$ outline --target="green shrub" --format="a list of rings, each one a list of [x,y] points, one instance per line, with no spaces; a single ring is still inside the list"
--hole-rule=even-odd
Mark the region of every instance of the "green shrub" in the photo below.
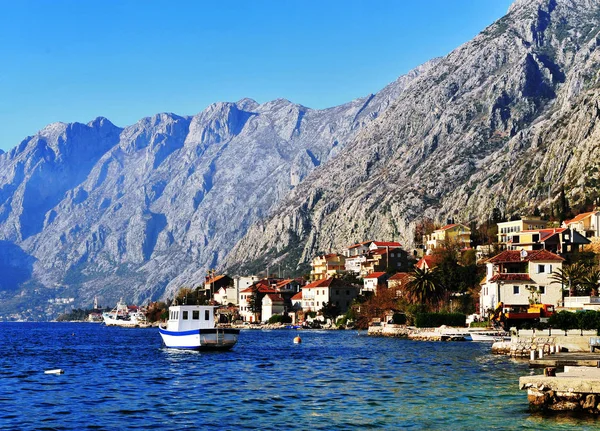
[[[434,327],[438,327],[444,325],[449,326],[453,326],[464,327],[466,324],[466,315],[459,313],[418,313],[415,318],[415,326],[421,328]]]
[[[474,328],[486,328],[490,326],[490,322],[486,321],[481,321],[479,322],[471,322],[469,326],[469,327]]]
[[[565,331],[571,329],[578,329],[578,324],[577,317],[575,313],[567,311],[561,311],[558,313],[556,313],[549,317],[548,324],[551,326]]]
[[[407,318],[406,314],[402,313],[394,313],[393,317],[392,318],[392,323],[395,324],[402,325],[406,324],[407,320]]]
[[[291,323],[292,321],[291,317],[286,315],[274,315],[269,318],[268,323],[270,324],[283,323],[281,324],[287,323]]]

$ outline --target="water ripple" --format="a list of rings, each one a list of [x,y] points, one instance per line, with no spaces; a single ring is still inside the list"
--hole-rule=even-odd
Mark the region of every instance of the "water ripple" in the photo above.
[[[292,344],[297,331],[243,331],[237,346],[231,352],[217,353],[174,351],[163,348],[157,330],[112,328],[93,324],[31,324],[1,323],[0,340],[4,353],[0,358],[0,429],[37,430],[69,430],[140,429],[169,430],[183,428],[212,430],[301,429],[321,430],[414,429],[470,430],[483,428],[509,430],[532,429],[598,429],[598,420],[588,418],[566,417],[550,418],[527,414],[527,395],[517,389],[517,376],[528,374],[527,364],[489,355],[489,346],[475,343],[432,343],[359,336],[353,331],[303,331],[301,345]],[[44,369],[64,368],[64,375],[44,375]]]

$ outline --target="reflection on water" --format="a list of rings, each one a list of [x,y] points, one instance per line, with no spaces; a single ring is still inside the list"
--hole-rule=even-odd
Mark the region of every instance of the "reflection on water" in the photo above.
[[[95,324],[1,324],[0,338],[4,353],[0,358],[0,429],[170,429],[183,428],[206,429],[430,429],[453,430],[492,429],[511,430],[532,429],[597,429],[598,420],[565,415],[549,417],[528,414],[526,393],[518,390],[518,377],[529,373],[526,362],[518,362],[489,354],[490,345],[466,342],[444,343],[414,342],[401,339],[372,338],[356,331],[301,331],[302,344],[292,343],[298,331],[242,331],[238,344],[229,352],[195,352],[164,349],[156,329],[111,328]],[[65,369],[64,375],[45,375],[42,371],[53,368]]]

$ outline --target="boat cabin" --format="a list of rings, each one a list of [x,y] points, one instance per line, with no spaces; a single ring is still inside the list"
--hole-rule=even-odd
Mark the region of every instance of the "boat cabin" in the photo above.
[[[171,306],[169,309],[169,319],[167,323],[167,331],[182,331],[198,329],[209,329],[215,327],[214,314],[214,306],[186,305],[181,305],[179,306]]]

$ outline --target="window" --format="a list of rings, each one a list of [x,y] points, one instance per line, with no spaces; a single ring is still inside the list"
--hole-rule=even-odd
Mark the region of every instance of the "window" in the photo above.
[[[184,320],[188,320],[188,311],[186,310],[187,311],[183,311],[182,314],[182,319]]]
[[[316,302],[317,308],[319,305],[319,301]]]
[[[535,273],[544,273],[545,266],[541,264],[538,264],[537,267],[537,272]]]
[[[210,317],[210,312],[209,310],[205,310],[205,319],[203,319],[208,321]]]
[[[545,290],[545,286],[539,286],[538,289],[540,294],[544,294],[546,293]]]
[[[339,289],[336,289],[336,295],[339,295]]]
[[[519,293],[519,286],[515,285],[514,287],[513,285],[513,294],[518,295],[519,295],[520,291]]]
[[[199,320],[199,311],[197,310],[193,310],[192,315],[192,319],[195,320]]]
[[[346,290],[346,295],[349,296],[350,295],[349,290]]]

